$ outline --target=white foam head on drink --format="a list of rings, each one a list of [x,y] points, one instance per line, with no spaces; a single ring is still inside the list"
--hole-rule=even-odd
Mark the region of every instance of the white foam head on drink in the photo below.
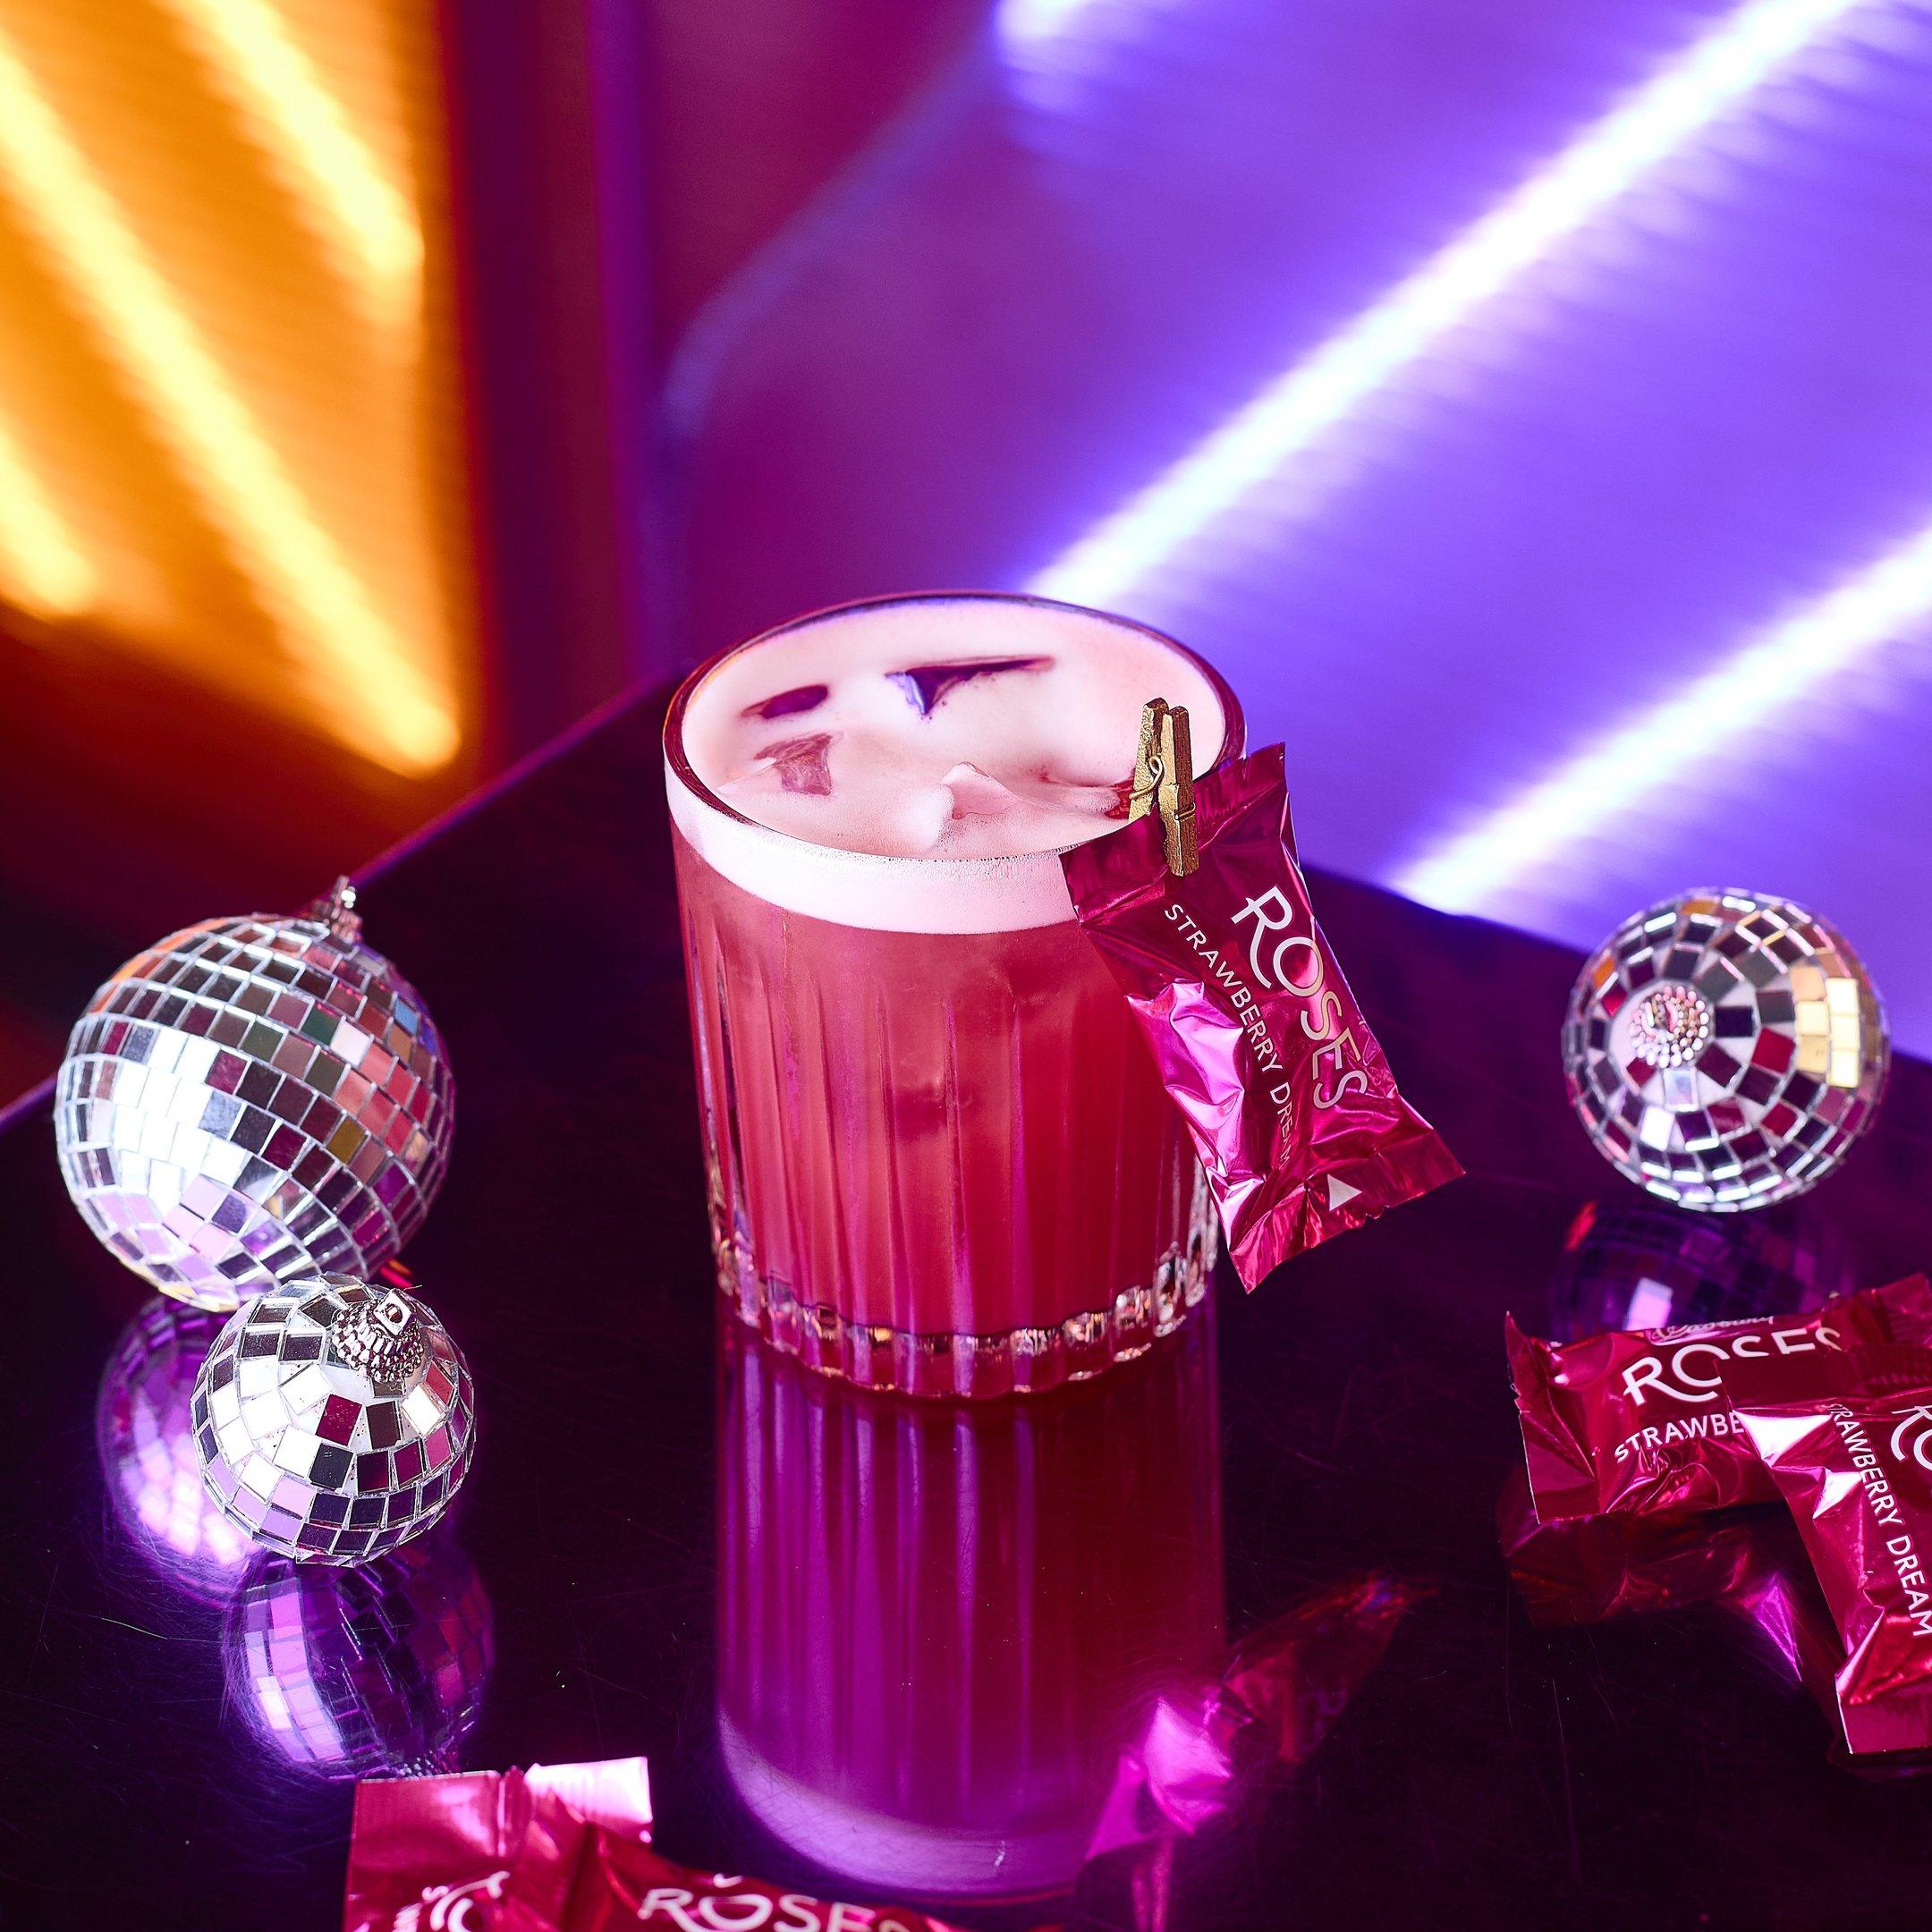
[[[1141,629],[1067,606],[992,595],[881,601],[803,621],[726,654],[687,687],[679,735],[695,787],[670,763],[673,818],[700,855],[737,885],[788,909],[850,925],[928,932],[1013,931],[1072,917],[1057,854],[1121,823],[1143,702],[1156,694],[1189,709],[1197,776],[1218,757],[1225,726],[1216,689],[1193,658]]]

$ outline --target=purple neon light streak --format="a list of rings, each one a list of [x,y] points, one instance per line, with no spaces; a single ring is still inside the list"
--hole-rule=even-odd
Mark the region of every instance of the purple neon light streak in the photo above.
[[[1029,588],[1046,595],[1104,605],[1139,585],[1307,446],[1346,420],[1368,398],[1662,163],[1678,153],[1864,0],[1750,0],[1531,174],[1518,190],[1453,239],[1357,318],[1292,363],[1234,414],[1033,578]]]

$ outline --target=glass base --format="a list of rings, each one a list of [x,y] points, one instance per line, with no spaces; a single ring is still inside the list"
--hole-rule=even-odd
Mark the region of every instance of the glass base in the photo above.
[[[903,1820],[813,1791],[772,1763],[750,1743],[722,1710],[717,1716],[722,1755],[733,1785],[756,1818],[782,1842],[853,1884],[908,1899],[989,1901],[1048,1897],[1064,1889],[1077,1875],[1093,1828],[1084,1813],[1072,1822],[1029,1831],[963,1830]]]
[[[739,1233],[715,1241],[720,1289],[741,1318],[773,1344],[813,1368],[865,1387],[917,1395],[984,1398],[1043,1391],[1094,1377],[1116,1363],[1132,1360],[1176,1328],[1204,1298],[1219,1245],[1219,1222],[1204,1182],[1198,1174],[1187,1243],[1164,1258],[1148,1284],[1124,1289],[1105,1308],[1074,1314],[1051,1326],[1019,1326],[991,1334],[908,1331],[858,1322],[829,1304],[803,1302],[785,1281],[759,1271],[749,1241]]]

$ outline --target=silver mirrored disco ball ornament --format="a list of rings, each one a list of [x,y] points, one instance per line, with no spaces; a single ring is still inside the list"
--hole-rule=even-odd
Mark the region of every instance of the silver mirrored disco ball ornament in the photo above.
[[[369,1276],[396,1252],[419,1226],[444,1177],[453,1126],[454,1086],[441,1038],[419,995],[386,959],[361,942],[353,887],[342,880],[329,897],[298,916],[215,919],[178,932],[127,963],[97,992],[72,1034],[59,1075],[54,1119],[62,1168],[71,1197],[100,1241],[163,1292],[217,1312],[291,1279],[333,1269]]]
[[[473,1392],[467,1364],[436,1316],[413,1295],[333,1274],[262,1295],[233,1312],[205,1360],[194,1385],[191,1416],[203,1477],[216,1503],[255,1542],[300,1561],[358,1563],[423,1531],[442,1516],[467,1472],[474,1446]]]
[[[1720,1213],[1761,1207],[1803,1191],[1833,1170],[1875,1116],[1887,1074],[1890,1045],[1881,1001],[1856,955],[1831,925],[1787,899],[1739,891],[1699,891],[1657,904],[1627,920],[1589,960],[1572,991],[1562,1046],[1570,1097],[1594,1144],[1624,1175],[1653,1193],[1687,1207]]]

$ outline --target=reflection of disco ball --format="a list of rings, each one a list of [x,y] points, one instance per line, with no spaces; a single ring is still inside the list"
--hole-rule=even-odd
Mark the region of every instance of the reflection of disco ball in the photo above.
[[[223,919],[184,929],[128,962],[97,991],[72,1032],[61,1069],[54,1117],[63,1171],[74,1203],[105,1246],[157,1288],[208,1309],[226,1309],[280,1282],[335,1269],[366,1276],[394,1255],[419,1225],[442,1181],[453,1126],[453,1084],[440,1038],[419,997],[384,957],[361,943],[348,886],[301,916]]]
[[[1792,902],[1750,893],[1703,891],[1657,905],[1626,921],[1588,962],[1573,989],[1563,1035],[1563,1060],[1572,1101],[1597,1148],[1632,1182],[1680,1204],[1715,1212],[1756,1208],[1805,1191],[1829,1172],[1869,1124],[1884,1089],[1890,1053],[1882,1004],[1859,961],[1835,928]]]
[[[259,1543],[297,1559],[343,1564],[361,1562],[426,1530],[443,1514],[467,1471],[474,1447],[472,1385],[464,1359],[428,1305],[395,1288],[376,1289],[346,1275],[329,1275],[257,1298],[231,1315],[197,1377],[192,1412],[207,1486],[229,1515]]]
[[[319,1569],[278,1558],[262,1559],[230,1607],[222,1640],[230,1699],[265,1742],[287,1761],[335,1778],[426,1774],[454,1769],[457,1746],[476,1723],[493,1657],[489,1604],[475,1571],[446,1532],[395,1550],[359,1570]]]
[[[1710,1219],[1635,1195],[1587,1204],[1570,1226],[1551,1290],[1550,1335],[1556,1340],[1574,1340],[1609,1330],[1665,1327],[1785,1313],[1810,1308],[1855,1285],[1851,1258],[1829,1222],[1812,1216]]]
[[[223,1325],[223,1318],[159,1296],[151,1299],[124,1328],[103,1377],[97,1408],[97,1444],[117,1518],[138,1546],[179,1582],[208,1599],[227,1596],[253,1551],[247,1535],[225,1516],[204,1485],[190,1414],[194,1379]]]

